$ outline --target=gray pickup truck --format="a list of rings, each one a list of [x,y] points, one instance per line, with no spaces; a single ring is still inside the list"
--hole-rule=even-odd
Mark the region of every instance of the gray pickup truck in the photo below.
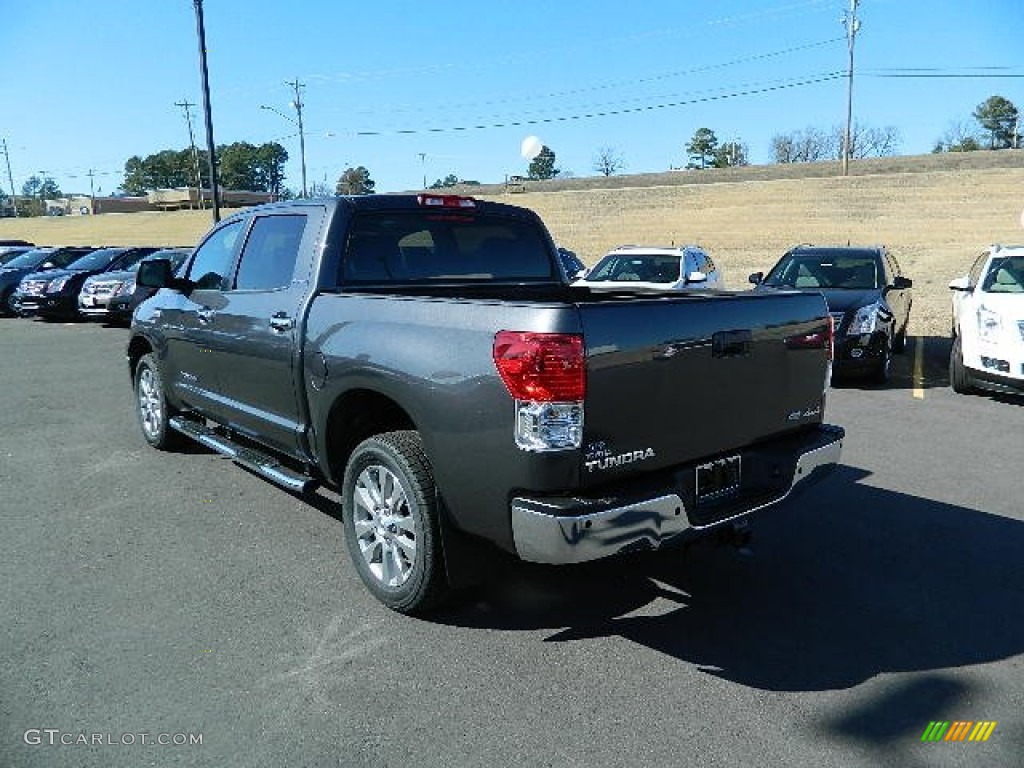
[[[402,613],[426,612],[457,586],[470,582],[492,546],[533,562],[564,564],[649,549],[705,532],[728,530],[749,513],[772,505],[837,464],[845,431],[822,422],[833,346],[831,320],[820,293],[594,293],[570,286],[551,237],[535,213],[523,208],[448,195],[379,195],[289,202],[244,210],[217,224],[176,273],[165,260],[143,261],[137,284],[159,290],[134,315],[127,355],[143,437],[158,449],[190,437],[298,494],[325,483],[340,492],[345,537],[355,566],[369,590],[384,604]]]

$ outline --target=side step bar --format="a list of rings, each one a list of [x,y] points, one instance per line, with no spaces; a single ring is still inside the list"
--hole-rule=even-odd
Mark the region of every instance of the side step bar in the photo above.
[[[279,460],[268,454],[239,444],[203,424],[178,416],[169,418],[169,425],[175,430],[203,445],[231,459],[236,463],[295,493],[304,494],[314,489],[318,484],[315,479],[283,465]]]

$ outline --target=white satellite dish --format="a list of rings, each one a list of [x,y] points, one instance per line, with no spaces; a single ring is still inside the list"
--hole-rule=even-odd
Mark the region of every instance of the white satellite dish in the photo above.
[[[538,156],[543,148],[543,145],[539,137],[532,135],[527,137],[522,141],[521,148],[521,156],[527,160],[532,160]]]

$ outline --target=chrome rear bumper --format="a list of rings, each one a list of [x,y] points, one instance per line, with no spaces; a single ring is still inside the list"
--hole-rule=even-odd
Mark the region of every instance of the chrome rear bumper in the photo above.
[[[715,528],[780,502],[801,488],[824,476],[839,463],[845,433],[840,427],[822,426],[820,438],[806,444],[806,449],[782,458],[784,450],[773,453],[762,451],[760,461],[787,461],[788,482],[777,483],[767,489],[750,489],[705,523],[692,513],[696,504],[680,482],[679,489],[665,488],[663,493],[647,495],[639,499],[562,497],[538,499],[518,497],[511,502],[511,521],[516,552],[521,559],[537,563],[568,564],[593,560],[625,552],[654,549],[690,530],[697,531]],[[693,471],[688,466],[672,474],[676,476]]]

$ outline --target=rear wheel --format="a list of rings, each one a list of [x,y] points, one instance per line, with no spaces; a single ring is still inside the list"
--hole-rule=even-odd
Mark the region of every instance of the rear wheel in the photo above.
[[[966,368],[963,363],[962,346],[960,336],[956,335],[953,340],[949,364],[949,374],[950,384],[953,390],[960,394],[970,394],[975,390],[970,376]]]
[[[434,479],[418,433],[414,431],[395,431],[374,436],[360,443],[353,452],[346,468],[342,485],[342,519],[349,553],[362,581],[372,594],[387,607],[404,614],[422,614],[437,606],[449,592],[442,555]]]

